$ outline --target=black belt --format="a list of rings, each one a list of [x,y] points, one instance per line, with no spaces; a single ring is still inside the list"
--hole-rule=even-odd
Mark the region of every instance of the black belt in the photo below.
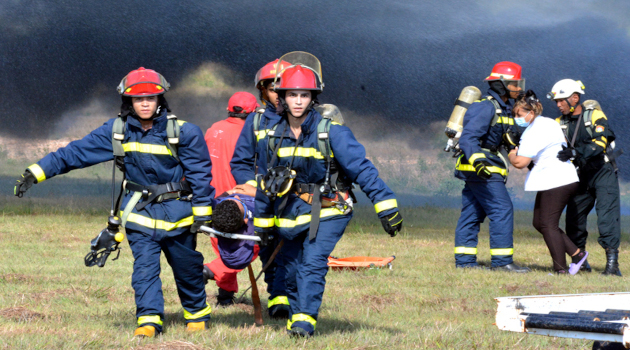
[[[497,153],[499,151],[499,147],[501,146],[498,145],[482,144],[481,147],[489,150],[493,153]]]
[[[164,184],[144,186],[128,181],[125,184],[125,189],[136,192],[141,192],[143,201],[135,206],[137,210],[142,210],[145,206],[154,201],[158,203],[168,199],[173,199],[182,197],[192,193],[190,185],[185,179],[179,182],[171,182]]]
[[[319,186],[319,185],[312,183],[298,183],[293,185],[292,190],[298,193],[299,194],[307,193],[312,194],[317,186]]]

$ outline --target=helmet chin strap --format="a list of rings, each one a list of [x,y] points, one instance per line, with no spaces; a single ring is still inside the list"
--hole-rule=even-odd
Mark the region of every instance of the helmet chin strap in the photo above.
[[[565,100],[570,108],[569,110],[569,114],[567,115],[571,115],[574,112],[576,107],[579,103],[580,102],[578,98],[578,102],[574,105],[573,105],[569,102],[569,98],[566,98]]]

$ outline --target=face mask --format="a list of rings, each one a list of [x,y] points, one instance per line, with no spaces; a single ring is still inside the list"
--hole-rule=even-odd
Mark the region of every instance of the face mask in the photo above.
[[[525,118],[514,118],[515,123],[519,126],[522,127],[526,127],[530,125],[530,122],[525,121]]]
[[[524,116],[526,117],[515,117],[514,120],[517,125],[524,128],[530,125],[530,124],[531,123],[526,121],[527,116],[532,112],[530,111]]]

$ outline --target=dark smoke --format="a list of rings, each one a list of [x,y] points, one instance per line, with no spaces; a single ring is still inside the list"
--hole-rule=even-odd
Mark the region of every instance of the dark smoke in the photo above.
[[[315,54],[322,62],[326,88],[321,100],[364,115],[381,115],[385,121],[374,129],[387,131],[379,137],[393,135],[402,128],[415,129],[421,134],[431,122],[446,121],[452,108],[452,102],[464,85],[476,85],[485,90],[482,80],[496,62],[509,59],[522,65],[530,87],[543,97],[556,80],[570,77],[583,80],[587,87],[587,97],[599,100],[617,132],[619,146],[627,145],[625,86],[630,82],[628,26],[621,14],[630,13],[630,3],[624,1],[576,2],[460,1],[286,1],[282,2],[252,1],[93,1],[7,0],[0,3],[0,118],[2,134],[23,137],[45,137],[64,112],[95,97],[102,98],[111,105],[111,116],[116,115],[119,101],[114,88],[127,72],[140,66],[156,69],[174,83],[203,62],[218,62],[243,75],[243,84],[251,85],[254,73],[265,63],[289,51],[302,50]],[[544,115],[555,116],[557,109],[546,101]],[[204,115],[185,116],[204,127]]]

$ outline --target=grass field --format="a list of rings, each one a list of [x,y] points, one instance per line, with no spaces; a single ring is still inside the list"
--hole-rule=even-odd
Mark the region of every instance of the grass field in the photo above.
[[[453,259],[453,230],[459,214],[457,210],[428,207],[407,208],[403,211],[406,226],[403,234],[393,239],[384,233],[372,211],[366,207],[358,210],[345,235],[332,254],[339,257],[362,255],[379,256],[396,256],[392,270],[368,270],[356,272],[330,272],[315,337],[309,341],[292,339],[285,334],[285,322],[267,319],[265,309],[265,326],[255,327],[249,294],[244,304],[213,310],[212,325],[207,332],[187,334],[171,271],[164,259],[162,277],[166,306],[165,333],[154,340],[131,339],[135,326],[135,308],[131,284],[132,256],[126,243],[119,261],[109,261],[104,268],[86,268],[82,260],[89,248],[89,242],[105,224],[106,216],[78,211],[67,213],[37,210],[25,216],[5,209],[0,219],[0,349],[279,349],[292,348],[315,349],[403,349],[411,348],[450,349],[590,349],[591,342],[502,332],[493,325],[496,308],[494,298],[502,296],[627,291],[627,278],[600,277],[605,258],[593,235],[589,245],[594,273],[572,276],[550,275],[550,258],[541,236],[530,227],[531,213],[517,212],[515,235],[516,261],[532,268],[532,273],[521,275],[489,271],[455,270]],[[487,224],[482,227],[479,259],[489,265]],[[630,274],[630,260],[627,256],[628,236],[625,232],[621,251],[621,271]],[[209,260],[213,258],[209,241],[200,235],[199,248]],[[207,290],[210,302],[214,305],[217,287],[209,283]],[[239,274],[241,289],[249,284],[246,273]],[[266,302],[265,286],[263,282],[259,286],[264,306]],[[629,227],[625,216],[622,227]],[[258,261],[254,269],[261,269]]]

